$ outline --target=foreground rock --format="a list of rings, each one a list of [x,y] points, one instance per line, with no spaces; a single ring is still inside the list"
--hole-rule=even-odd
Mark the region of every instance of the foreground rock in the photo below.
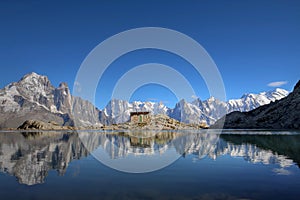
[[[299,80],[294,88],[293,92],[286,97],[278,101],[273,102],[267,105],[262,106],[254,110],[247,112],[233,112],[227,115],[225,120],[224,117],[216,122],[211,128],[222,128],[223,122],[224,121],[224,128],[255,129],[300,129],[300,82]]]
[[[55,122],[48,122],[48,123],[40,121],[32,120],[26,120],[22,125],[18,127],[18,129],[25,130],[58,130],[70,130],[74,129],[74,127],[68,126],[61,126],[59,125]]]
[[[26,120],[26,121],[16,129],[21,130],[96,130],[103,129],[103,126],[76,126],[78,127],[72,126],[62,126],[55,122],[54,121],[46,122],[35,120]],[[16,130],[12,128],[11,128],[7,130]]]

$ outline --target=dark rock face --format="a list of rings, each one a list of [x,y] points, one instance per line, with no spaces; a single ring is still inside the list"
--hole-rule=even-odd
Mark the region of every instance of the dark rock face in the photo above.
[[[72,97],[72,116],[74,116],[74,118],[76,125],[88,125],[86,126],[93,125],[98,125],[102,123],[103,123],[100,117],[102,112],[97,108],[90,102],[82,99],[79,97]]]
[[[294,88],[293,92],[286,97],[282,99],[260,107],[251,111],[247,112],[233,112],[227,115],[226,116],[224,126],[223,128],[260,129],[300,129],[300,82],[299,80]],[[219,119],[211,128],[222,128],[222,124]]]
[[[78,126],[101,125],[100,118],[101,112],[89,102],[77,97],[73,97],[70,92],[68,85],[65,83],[61,83],[58,88],[53,87],[46,76],[42,76],[35,73],[25,75],[20,81],[11,84],[0,90],[0,128],[16,128],[25,121],[29,119],[37,120],[45,122],[53,121],[60,125]]]

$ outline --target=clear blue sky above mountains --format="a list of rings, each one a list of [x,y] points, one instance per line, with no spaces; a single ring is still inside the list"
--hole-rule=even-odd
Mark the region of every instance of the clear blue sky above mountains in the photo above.
[[[77,71],[87,54],[98,44],[113,35],[129,29],[148,26],[163,27],[179,31],[193,38],[203,46],[215,62],[223,78],[228,99],[239,98],[242,94],[251,92],[256,93],[272,89],[272,86],[280,85],[290,91],[300,77],[300,1],[275,1],[104,1],[0,1],[0,22],[1,26],[0,49],[1,80],[0,84],[1,88],[11,82],[17,81],[25,74],[33,71],[48,76],[51,82],[56,86],[63,81],[68,83],[72,87]],[[96,105],[101,108],[106,104],[110,96],[107,91],[111,88],[118,77],[134,66],[149,62],[156,62],[168,65],[173,67],[185,75],[196,89],[196,93],[202,100],[210,97],[202,78],[194,76],[194,72],[188,64],[174,55],[155,50],[142,50],[125,55],[112,64],[105,80],[108,84],[107,88],[98,91]],[[167,89],[154,85],[138,89],[132,100],[142,100],[157,99],[168,102],[170,107],[175,103],[174,97]],[[274,83],[268,86],[268,83],[282,81],[282,83]]]

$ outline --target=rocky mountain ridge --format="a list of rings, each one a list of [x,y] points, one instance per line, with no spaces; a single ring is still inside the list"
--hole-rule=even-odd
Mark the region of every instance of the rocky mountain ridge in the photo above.
[[[233,112],[227,115],[215,123],[211,128],[228,128],[251,129],[300,129],[300,81],[298,81],[293,90],[288,96],[282,99],[260,107],[248,112]],[[224,127],[222,126],[224,121]]]
[[[25,121],[29,119],[37,120],[41,120],[45,122],[53,121],[60,125],[70,126],[74,126],[74,122],[78,126],[97,125],[101,125],[100,119],[102,112],[91,103],[78,97],[72,96],[68,86],[66,83],[62,83],[56,88],[52,85],[47,77],[39,75],[35,73],[31,73],[24,76],[20,81],[12,83],[0,90],[0,128],[16,128]],[[75,115],[79,117],[74,117]]]

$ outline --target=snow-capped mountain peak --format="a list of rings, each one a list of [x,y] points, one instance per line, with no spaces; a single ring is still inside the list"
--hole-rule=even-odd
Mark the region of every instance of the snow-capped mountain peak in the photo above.
[[[289,92],[285,90],[280,88],[277,88],[273,90],[265,93],[266,96],[270,99],[272,99],[272,101],[278,100],[282,98],[287,96],[289,93]]]

